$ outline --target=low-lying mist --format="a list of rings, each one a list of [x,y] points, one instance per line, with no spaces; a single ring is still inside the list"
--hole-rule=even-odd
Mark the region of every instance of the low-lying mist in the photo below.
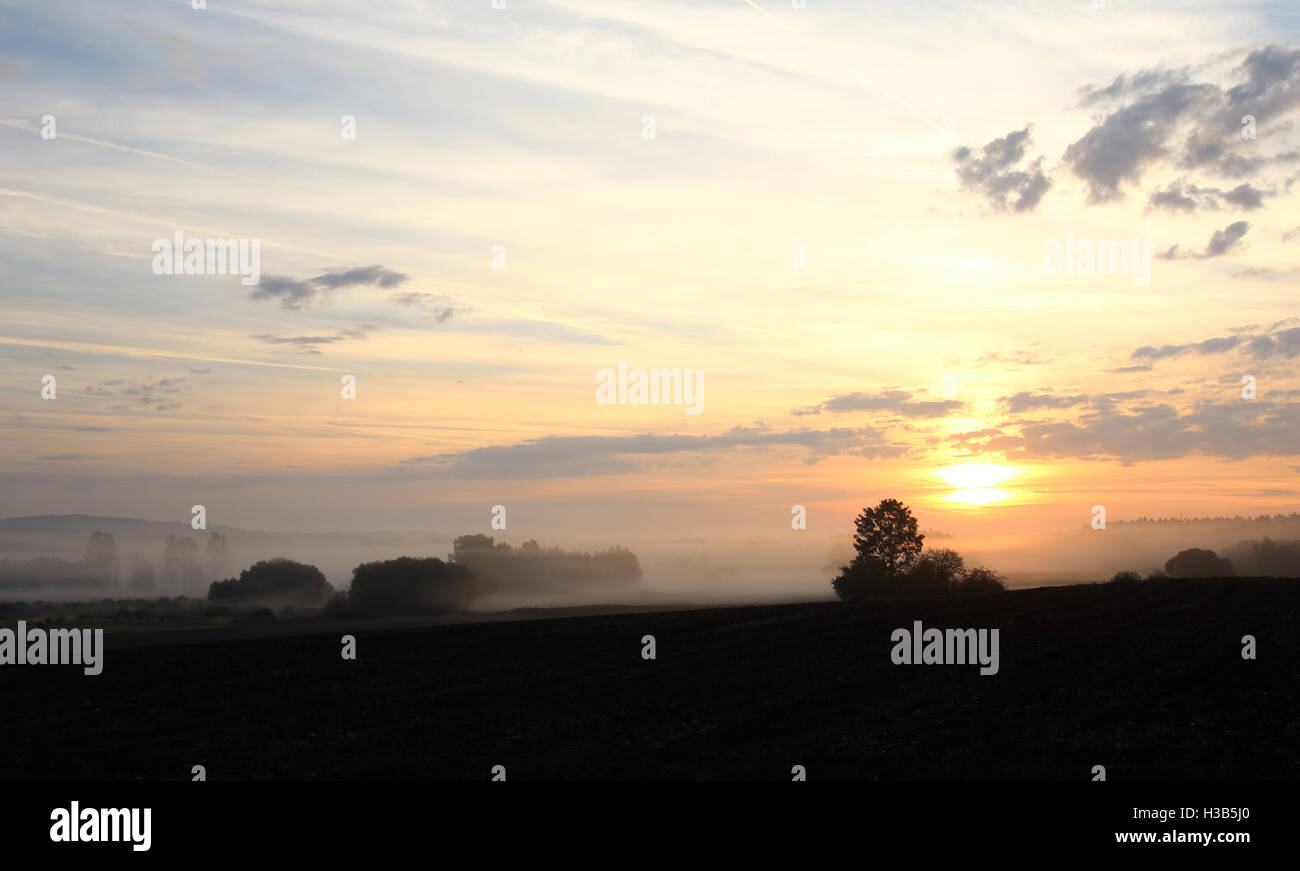
[[[318,567],[335,591],[347,591],[357,565],[404,556],[452,558],[455,536],[427,533],[349,534],[277,534],[226,528],[193,531],[184,525],[117,518],[57,517],[0,520],[0,599],[61,601],[106,598],[207,597],[211,583],[237,577],[243,569],[263,560],[284,558]],[[494,532],[497,545],[508,544],[523,556],[530,549],[560,549],[593,555],[629,551],[640,572],[635,579],[621,569],[608,577],[554,559],[544,576],[532,571],[525,583],[514,583],[508,563],[494,568],[481,561],[476,570],[485,576],[465,608],[476,611],[591,605],[699,605],[803,601],[833,598],[829,581],[852,557],[852,536],[792,530],[778,538],[728,541],[704,537],[661,540],[644,533],[619,542],[545,542],[546,548],[506,531]],[[1106,580],[1125,569],[1144,576],[1161,571],[1169,558],[1188,548],[1208,548],[1239,563],[1238,574],[1251,573],[1251,542],[1300,540],[1300,514],[1267,518],[1114,522],[1105,529],[1081,528],[1049,534],[990,536],[950,536],[928,530],[925,546],[958,550],[969,566],[987,566],[1005,577],[1010,588]]]

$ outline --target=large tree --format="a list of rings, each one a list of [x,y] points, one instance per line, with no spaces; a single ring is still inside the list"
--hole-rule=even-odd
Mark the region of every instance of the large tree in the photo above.
[[[856,554],[853,560],[832,583],[836,592],[841,598],[850,599],[880,593],[894,592],[922,552],[924,536],[919,533],[917,520],[906,505],[895,499],[883,499],[876,508],[865,508],[855,520],[854,546]]]

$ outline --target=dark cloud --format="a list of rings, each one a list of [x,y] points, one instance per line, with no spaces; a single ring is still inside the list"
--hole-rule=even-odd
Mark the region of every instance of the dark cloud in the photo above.
[[[401,462],[403,471],[416,467],[451,476],[498,479],[524,479],[605,475],[626,473],[646,469],[646,457],[678,453],[708,454],[746,448],[795,447],[807,449],[814,456],[852,455],[867,458],[895,458],[908,452],[908,446],[888,442],[881,431],[868,427],[774,432],[761,427],[737,427],[720,435],[545,436],[516,444],[477,448],[458,453],[411,458]]]
[[[1119,76],[1108,86],[1083,88],[1080,105],[1111,107],[1080,139],[1068,146],[1063,156],[1065,164],[1089,186],[1089,201],[1096,203],[1122,199],[1124,184],[1139,185],[1145,170],[1162,161],[1187,169],[1207,171],[1228,178],[1246,178],[1269,167],[1300,162],[1300,152],[1261,153],[1256,141],[1242,140],[1242,117],[1252,114],[1259,122],[1276,121],[1272,129],[1286,129],[1281,116],[1300,108],[1300,49],[1274,45],[1252,51],[1233,72],[1239,83],[1225,90],[1214,84],[1192,81],[1188,70],[1148,70],[1129,78]],[[1167,189],[1153,196],[1153,207],[1189,211],[1202,204],[1202,198],[1191,192]],[[1256,209],[1263,192],[1249,185],[1210,196],[1211,203]]]
[[[309,303],[323,299],[335,292],[352,287],[371,286],[388,289],[400,286],[410,278],[406,274],[395,272],[379,265],[375,265],[325,273],[316,277],[302,280],[269,275],[263,276],[257,289],[250,294],[250,298],[256,300],[279,299],[284,309],[299,310]]]
[[[1251,354],[1257,359],[1264,360],[1277,357],[1292,359],[1300,355],[1300,326],[1268,335],[1264,335],[1253,338],[1250,343],[1249,349]]]
[[[834,413],[888,411],[911,418],[931,418],[940,417],[964,407],[964,403],[954,400],[913,400],[911,393],[901,390],[888,390],[875,394],[855,393],[835,396],[817,405],[791,411],[795,416],[816,415],[824,411]]]
[[[1208,339],[1200,342],[1177,345],[1147,346],[1137,348],[1130,356],[1132,360],[1150,362],[1188,354],[1207,356],[1222,354],[1234,350],[1243,350],[1257,360],[1264,360],[1273,357],[1292,358],[1300,354],[1300,326],[1283,330],[1279,329],[1296,321],[1292,317],[1275,324],[1265,333],[1240,332],[1234,335]]]
[[[1121,185],[1126,182],[1138,183],[1145,168],[1168,154],[1166,142],[1173,134],[1181,117],[1213,93],[1213,86],[1159,80],[1156,92],[1142,95],[1132,103],[1106,115],[1102,121],[1066,149],[1062,158],[1075,174],[1089,184],[1089,202],[1102,203],[1122,198]]]
[[[1178,180],[1163,189],[1158,189],[1148,198],[1148,209],[1175,212],[1195,212],[1199,210],[1217,211],[1231,207],[1248,211],[1263,208],[1265,198],[1275,196],[1277,192],[1254,187],[1246,182],[1228,190],[1212,187],[1203,187]]]
[[[1227,93],[1229,104],[1235,111],[1253,109],[1257,117],[1273,118],[1300,107],[1300,49],[1275,44],[1250,52],[1237,71],[1246,77],[1246,81],[1230,89]]]
[[[960,186],[964,189],[978,193],[996,210],[1021,212],[1032,211],[1053,183],[1042,170],[1043,157],[1039,157],[1020,168],[1016,167],[1025,159],[1026,147],[1031,141],[1030,126],[1026,127],[983,145],[978,156],[970,147],[961,146],[952,153]]]
[[[1251,226],[1245,221],[1237,221],[1220,230],[1215,230],[1203,252],[1183,252],[1177,243],[1164,252],[1156,255],[1160,259],[1166,260],[1185,259],[1207,259],[1221,256],[1239,250],[1241,241]]]

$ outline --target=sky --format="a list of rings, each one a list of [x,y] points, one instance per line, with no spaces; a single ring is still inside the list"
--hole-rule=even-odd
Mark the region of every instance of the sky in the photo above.
[[[927,530],[1000,537],[1087,525],[1100,504],[1111,519],[1297,512],[1300,465],[1300,208],[1300,10],[1285,2],[1125,2],[873,3],[698,0],[691,2],[312,0],[104,0],[58,3],[6,0],[0,21],[0,515],[89,514],[185,521],[200,503],[210,524],[277,531],[490,530],[493,505],[506,508],[508,537],[587,546],[640,538],[845,535],[860,508],[891,496],[909,503]],[[157,242],[183,238],[257,240],[260,274],[157,274]],[[694,402],[602,402],[598,387],[621,368],[692,372]],[[807,530],[792,529],[794,505],[806,510]],[[1112,270],[1087,252],[1110,251]]]

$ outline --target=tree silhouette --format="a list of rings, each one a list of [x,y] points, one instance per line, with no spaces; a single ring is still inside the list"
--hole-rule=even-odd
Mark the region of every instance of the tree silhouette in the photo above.
[[[230,554],[228,537],[224,534],[219,532],[212,532],[208,535],[205,550],[209,577],[219,578],[230,573]]]
[[[169,535],[164,543],[163,562],[163,582],[167,593],[183,593],[199,588],[204,580],[203,572],[196,543],[188,537]]]
[[[897,575],[906,570],[921,552],[925,536],[918,533],[918,523],[908,507],[895,499],[885,499],[874,509],[865,509],[855,520],[854,546],[859,559],[875,561],[888,574]]]
[[[910,591],[921,593],[948,593],[965,578],[966,572],[964,560],[958,553],[950,549],[932,549],[923,551],[912,564],[907,573],[907,586]]]
[[[137,552],[133,554],[131,562],[130,577],[126,588],[134,594],[154,594],[157,588],[156,583],[156,575],[153,563]]]
[[[114,536],[109,532],[96,531],[89,538],[83,560],[92,576],[97,579],[114,585],[118,579],[119,561]]]
[[[839,576],[831,582],[835,592],[843,599],[853,599],[875,594],[898,592],[903,575],[911,569],[922,551],[924,536],[918,532],[918,523],[907,506],[895,499],[883,499],[876,508],[865,508],[855,520],[854,544],[856,555],[850,565],[843,567]]]
[[[638,559],[632,551],[618,545],[592,553],[571,551],[556,547],[543,548],[534,540],[527,541],[517,549],[504,542],[497,542],[490,536],[471,534],[454,539],[451,559],[455,564],[466,567],[473,573],[476,595],[510,591],[540,592],[570,589],[581,586],[604,584],[626,585],[641,580],[642,573]]]
[[[355,567],[347,601],[331,608],[331,614],[346,607],[358,614],[371,616],[446,612],[463,608],[473,595],[474,577],[469,569],[455,562],[444,562],[437,558],[400,557],[395,559],[365,563]]]
[[[966,568],[964,558],[954,550],[943,548],[923,550],[924,536],[918,532],[918,523],[908,507],[895,499],[885,499],[875,508],[864,509],[855,521],[855,557],[831,583],[840,599],[859,599],[872,596],[976,594],[1005,591],[1005,584],[997,573],[985,567]]]
[[[963,594],[975,594],[1005,592],[1006,587],[1000,575],[990,569],[983,567],[976,567],[966,571],[958,583],[954,586],[954,591]]]
[[[1171,578],[1195,578],[1234,577],[1236,573],[1230,560],[1218,557],[1216,553],[1205,549],[1193,548],[1182,551],[1165,563],[1165,570]]]
[[[208,597],[212,603],[247,607],[253,605],[293,605],[309,607],[323,605],[334,591],[318,567],[282,558],[275,558],[259,562],[241,572],[240,578],[214,582],[210,585]]]

